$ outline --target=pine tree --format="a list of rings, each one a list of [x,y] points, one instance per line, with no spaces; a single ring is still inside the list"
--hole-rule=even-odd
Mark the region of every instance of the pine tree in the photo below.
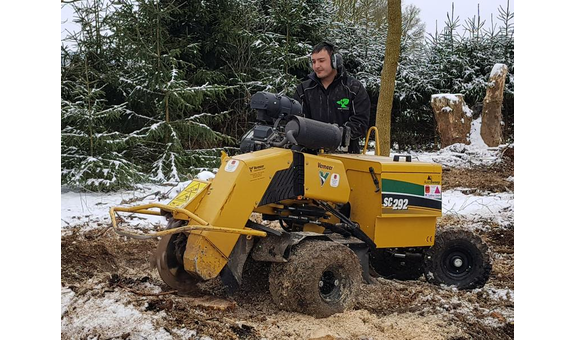
[[[62,144],[62,183],[77,188],[94,191],[107,191],[122,188],[127,188],[142,180],[145,176],[139,171],[137,166],[127,159],[124,154],[127,145],[124,135],[106,128],[121,117],[129,113],[125,104],[108,106],[102,97],[104,93],[101,87],[96,89],[95,82],[90,80],[90,73],[87,69],[86,77],[77,80],[77,82],[63,81],[63,92],[68,92],[72,99],[68,100],[62,99],[62,123],[64,127],[61,132]]]
[[[214,80],[214,74],[203,70],[198,67],[199,44],[189,35],[185,39],[168,31],[176,24],[175,20],[181,12],[181,8],[174,2],[139,1],[135,2],[125,2],[114,14],[114,28],[118,52],[121,56],[118,66],[120,72],[117,77],[118,87],[135,113],[132,116],[140,121],[137,131],[145,140],[133,153],[134,157],[152,164],[150,171],[154,180],[163,181],[178,181],[182,179],[182,174],[189,173],[192,160],[187,151],[192,148],[212,146],[216,144],[235,142],[231,137],[213,130],[208,124],[226,119],[229,111],[225,110],[215,114],[206,114],[201,111],[205,101],[221,98],[229,87],[225,85],[209,84],[209,80]],[[198,81],[207,81],[197,85]]]
[[[103,0],[98,0],[91,3],[72,3],[77,16],[75,20],[81,27],[80,31],[67,39],[77,50],[73,51],[65,45],[62,46],[62,77],[61,122],[62,126],[61,139],[61,173],[62,184],[85,190],[104,191],[129,187],[144,178],[138,167],[125,157],[125,150],[129,144],[124,135],[114,129],[114,123],[130,114],[125,104],[113,105],[107,102],[105,90],[109,85],[105,78],[107,53],[109,42],[106,23],[108,7]]]

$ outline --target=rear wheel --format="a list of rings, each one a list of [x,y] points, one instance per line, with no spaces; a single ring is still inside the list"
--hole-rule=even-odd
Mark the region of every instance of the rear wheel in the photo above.
[[[309,240],[299,244],[292,249],[292,253],[287,263],[272,263],[269,280],[270,284],[270,292],[275,303],[283,310],[300,312],[318,317],[326,317],[354,307],[355,299],[361,280],[361,266],[355,253],[346,246],[330,241]]]
[[[426,279],[433,284],[438,284],[453,285],[460,289],[471,289],[483,287],[489,277],[492,267],[487,246],[479,237],[468,231],[460,230],[447,230],[437,235],[435,243],[426,253],[424,263],[424,268]]]

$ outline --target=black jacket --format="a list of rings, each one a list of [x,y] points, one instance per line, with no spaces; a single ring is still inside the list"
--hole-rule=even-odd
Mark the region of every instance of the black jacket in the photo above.
[[[297,86],[295,98],[301,103],[304,117],[328,123],[335,123],[340,126],[348,125],[351,130],[351,141],[348,151],[352,153],[359,153],[359,138],[364,138],[368,128],[370,112],[370,101],[366,91],[362,84],[354,78],[348,75],[344,68],[337,75],[332,83],[325,89],[314,72],[308,75],[309,79]]]

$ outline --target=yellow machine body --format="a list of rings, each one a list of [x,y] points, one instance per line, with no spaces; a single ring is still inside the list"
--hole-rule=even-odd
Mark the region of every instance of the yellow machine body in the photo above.
[[[304,197],[311,199],[315,199],[337,203],[344,203],[348,202],[350,194],[350,186],[346,174],[346,169],[342,161],[333,158],[329,158],[322,155],[303,154],[305,158],[305,175],[304,184],[305,192]]]
[[[361,229],[374,241],[378,248],[433,246],[436,226],[436,219],[441,216],[441,166],[436,164],[418,162],[396,161],[389,157],[367,155],[331,154],[326,157],[340,160],[344,164],[350,187],[351,220],[359,223]],[[374,184],[374,176],[378,185]]]
[[[183,232],[188,235],[183,260],[184,270],[204,280],[215,278],[234,256],[233,252],[242,234],[249,240],[254,236],[265,237],[267,232],[250,229],[247,224],[253,211],[281,219],[288,217],[304,232],[324,233],[326,223],[335,226],[342,221],[334,211],[322,213],[313,220],[298,224],[296,213],[292,216],[290,210],[319,208],[317,204],[327,204],[334,209],[349,205],[349,220],[357,223],[362,231],[379,248],[424,247],[433,245],[437,217],[441,216],[441,166],[427,163],[399,161],[386,157],[369,155],[333,154],[308,154],[281,148],[271,148],[230,157],[223,156],[221,165],[214,179],[210,181],[195,180],[167,205],[151,204],[165,213],[170,213],[175,220],[188,221],[184,226],[156,233],[160,236]],[[111,208],[111,215],[115,226],[115,211],[157,214],[161,213],[147,210],[149,205],[129,208]]]
[[[247,221],[268,187],[275,173],[290,167],[293,159],[291,150],[274,148],[224,159],[217,175],[212,182],[197,191],[195,196],[180,205],[200,217],[212,226],[236,229],[244,229]],[[190,232],[184,256],[184,267],[187,271],[198,275],[205,280],[216,277],[225,265],[240,235],[231,233],[224,233],[217,231],[195,230]],[[182,201],[182,196],[190,196],[185,190],[172,201]],[[197,187],[200,182],[194,181],[188,187]]]
[[[269,290],[274,303],[283,309],[324,317],[352,308],[362,280],[370,284],[375,273],[386,278],[402,280],[419,279],[425,272],[425,278],[432,283],[452,285],[462,289],[482,288],[488,278],[492,267],[485,243],[478,237],[466,231],[442,231],[436,236],[436,219],[442,215],[442,167],[438,164],[412,161],[410,156],[382,157],[377,142],[374,155],[367,154],[370,133],[374,130],[376,142],[379,134],[374,126],[369,129],[363,154],[324,153],[324,149],[332,150],[347,145],[350,129],[297,116],[298,102],[268,93],[258,93],[252,97],[252,108],[257,110],[258,124],[244,135],[240,144],[241,154],[230,157],[222,151],[221,164],[214,178],[206,181],[195,179],[168,204],[155,202],[129,207],[110,207],[111,225],[119,235],[141,239],[160,238],[153,260],[160,277],[170,288],[186,294],[198,282],[219,277],[230,293],[242,286],[242,276],[253,272],[248,260],[269,263]],[[118,212],[164,216],[168,222],[163,230],[152,232],[134,232],[118,228]]]

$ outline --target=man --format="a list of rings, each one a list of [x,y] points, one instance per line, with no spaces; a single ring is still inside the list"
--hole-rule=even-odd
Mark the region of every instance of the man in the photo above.
[[[351,141],[347,151],[351,153],[360,153],[359,139],[365,137],[369,123],[370,107],[370,100],[364,87],[358,80],[348,75],[343,66],[343,61],[341,55],[335,51],[335,46],[327,42],[322,42],[313,48],[311,56],[313,72],[308,75],[309,79],[304,81],[297,87],[295,99],[302,104],[304,117],[328,123],[335,123],[340,126],[348,126],[351,131]]]

